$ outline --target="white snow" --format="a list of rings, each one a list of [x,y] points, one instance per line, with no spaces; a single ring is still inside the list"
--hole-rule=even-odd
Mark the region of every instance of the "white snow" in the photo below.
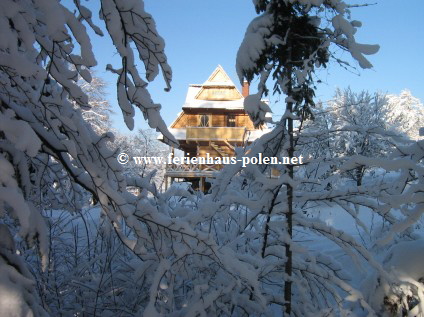
[[[243,99],[227,101],[219,101],[201,100],[197,100],[195,99],[184,103],[183,108],[190,108],[211,109],[227,109],[231,110],[232,109],[236,110],[239,109],[243,109]]]
[[[246,97],[243,104],[245,110],[254,124],[255,126],[259,126],[270,120],[270,116],[269,116],[272,112],[268,104],[261,100],[261,93],[256,93],[258,94],[253,94]]]

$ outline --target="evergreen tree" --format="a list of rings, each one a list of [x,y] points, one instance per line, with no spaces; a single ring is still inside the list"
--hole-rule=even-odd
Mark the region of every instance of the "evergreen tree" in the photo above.
[[[250,83],[256,74],[260,76],[258,88],[260,95],[269,93],[265,83],[270,75],[274,81],[273,92],[286,95],[286,112],[270,136],[264,138],[259,142],[265,155],[274,156],[280,155],[294,157],[298,138],[301,133],[304,120],[312,117],[313,98],[315,89],[313,76],[316,68],[325,67],[331,58],[334,58],[331,48],[333,44],[349,52],[362,68],[368,68],[372,66],[363,55],[378,52],[378,45],[367,45],[356,43],[354,35],[357,28],[361,26],[361,22],[348,20],[350,13],[349,6],[341,1],[292,1],[258,0],[254,2],[256,10],[260,15],[251,22],[237,56],[237,69],[241,83],[246,78]],[[293,257],[293,229],[295,223],[309,226],[296,215],[296,195],[295,166],[290,165],[280,171],[283,175],[280,185],[273,189],[272,203],[268,205],[265,226],[263,248],[267,248],[270,239],[273,214],[276,202],[284,205],[282,214],[285,218],[284,227],[285,237],[276,238],[283,242],[285,250],[284,265],[284,309],[287,316],[293,312],[300,314],[299,307],[294,308],[292,304],[292,285],[294,281],[294,269],[299,270]],[[284,198],[278,199],[281,190],[285,191]],[[313,226],[308,228],[319,231],[324,229]],[[294,127],[294,120],[299,120],[298,128]],[[254,112],[249,104],[250,113]],[[331,237],[331,229],[327,234]],[[339,59],[335,60],[342,63]]]

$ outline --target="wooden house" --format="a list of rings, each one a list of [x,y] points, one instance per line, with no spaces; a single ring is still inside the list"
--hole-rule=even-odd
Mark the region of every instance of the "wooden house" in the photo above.
[[[175,180],[191,182],[194,189],[207,190],[209,186],[205,178],[214,177],[214,173],[222,168],[224,163],[228,164],[228,160],[234,156],[234,146],[243,146],[252,142],[268,130],[264,127],[256,129],[243,107],[244,97],[249,94],[249,87],[247,82],[243,85],[241,94],[220,64],[203,84],[195,84],[189,86],[185,102],[181,111],[169,129],[178,141],[186,159],[178,164],[168,164],[165,176],[166,187]],[[190,158],[199,158],[194,160],[189,161]]]

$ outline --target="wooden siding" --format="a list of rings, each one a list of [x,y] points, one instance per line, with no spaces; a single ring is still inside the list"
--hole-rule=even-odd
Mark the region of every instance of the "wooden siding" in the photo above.
[[[183,113],[179,120],[177,120],[171,128],[181,128],[198,126],[199,122],[199,117],[197,114],[193,114]]]
[[[199,146],[198,151],[198,157],[207,157],[207,153],[209,153],[210,157],[220,157],[221,155],[215,150],[212,147],[208,146]]]
[[[250,119],[250,117],[246,114],[242,114],[244,115],[236,115],[236,126],[241,126],[245,127],[249,130],[253,130],[255,129],[253,123]]]
[[[235,87],[204,87],[199,93],[196,97],[196,99],[201,100],[221,101],[232,100],[237,100],[241,98],[242,97]]]
[[[198,151],[198,157],[207,157],[208,152],[210,157],[218,157],[227,156],[231,157],[234,156],[234,150],[227,146],[223,143],[220,143],[216,145],[220,148],[219,152],[214,148],[211,146],[199,146]]]
[[[233,113],[235,112],[220,113],[216,111],[211,112],[205,111],[201,113],[188,113],[184,112],[179,119],[170,127],[173,128],[199,127],[200,117],[201,114],[209,114],[211,127],[227,127],[227,114],[235,115],[236,123],[236,127],[244,127],[250,130],[254,130],[254,126],[248,115],[243,113]]]
[[[225,127],[226,125],[226,115],[222,114],[215,114],[213,115],[212,116],[212,127]]]
[[[226,127],[187,127],[186,138],[187,141],[197,141],[208,140],[212,141],[216,140],[239,141],[243,141],[245,134],[246,129],[243,127],[232,127],[234,128]]]

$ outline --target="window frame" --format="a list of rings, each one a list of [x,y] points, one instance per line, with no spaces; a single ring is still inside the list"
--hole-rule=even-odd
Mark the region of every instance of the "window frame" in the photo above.
[[[210,114],[204,113],[203,114],[199,114],[199,120],[198,127],[210,127],[211,125],[211,118]],[[207,118],[207,121],[205,122],[203,122],[203,118]],[[204,124],[205,123],[207,124]]]
[[[226,126],[229,127],[236,127],[236,115],[234,114],[227,114],[226,117]]]

